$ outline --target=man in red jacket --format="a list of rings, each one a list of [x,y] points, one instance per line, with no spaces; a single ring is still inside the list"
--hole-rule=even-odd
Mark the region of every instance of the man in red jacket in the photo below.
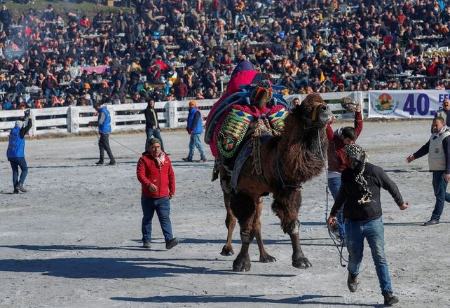
[[[160,139],[152,138],[147,142],[146,151],[142,155],[137,164],[137,177],[142,186],[141,204],[143,212],[142,224],[143,248],[150,248],[152,224],[152,219],[155,211],[156,211],[166,243],[166,249],[170,249],[176,246],[178,243],[177,239],[173,237],[170,216],[170,200],[175,193],[175,177],[171,162],[169,158],[161,149]]]

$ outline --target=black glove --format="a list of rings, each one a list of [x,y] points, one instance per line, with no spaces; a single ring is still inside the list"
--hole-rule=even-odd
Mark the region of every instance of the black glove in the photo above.
[[[26,111],[25,109],[24,115],[27,119],[30,115],[30,113],[31,109],[27,109]]]

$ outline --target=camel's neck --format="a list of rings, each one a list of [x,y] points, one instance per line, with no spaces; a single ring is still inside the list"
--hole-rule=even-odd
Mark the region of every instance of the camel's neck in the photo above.
[[[286,179],[287,179],[291,182],[304,182],[320,174],[323,169],[325,164],[326,146],[326,138],[324,129],[312,129],[308,131],[298,131],[297,134],[287,134],[282,137],[277,148],[278,157],[281,161],[283,166],[282,171]]]

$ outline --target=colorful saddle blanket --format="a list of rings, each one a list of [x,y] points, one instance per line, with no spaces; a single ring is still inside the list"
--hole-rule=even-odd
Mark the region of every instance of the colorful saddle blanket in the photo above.
[[[260,125],[259,129],[263,128],[265,133],[269,135],[279,135],[282,131],[284,127],[284,120],[288,113],[285,107],[281,105],[272,106],[271,108],[265,108],[262,110],[255,106],[241,105],[234,105],[224,117],[220,125],[217,126],[216,139],[215,137],[216,145],[220,155],[224,160],[234,158],[244,138],[250,134],[254,133],[252,128],[256,129],[257,126]]]

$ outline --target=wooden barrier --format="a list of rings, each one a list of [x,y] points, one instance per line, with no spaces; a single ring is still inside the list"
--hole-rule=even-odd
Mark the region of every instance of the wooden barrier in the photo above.
[[[32,109],[30,115],[33,125],[29,135],[74,134],[94,130],[97,120],[97,114],[95,110],[92,106],[71,106],[69,107],[63,107],[39,109]],[[145,121],[144,110],[148,104],[145,103],[134,104],[106,105],[111,114],[111,126],[113,132],[122,131],[140,130],[145,128]],[[154,105],[158,115],[161,128],[178,128],[185,127],[188,114],[188,101],[172,101],[170,102],[158,102]],[[345,97],[350,97],[355,101],[362,104],[364,112],[366,115],[367,97],[367,92],[336,92],[332,93],[321,93],[322,98],[329,103],[331,109],[337,118],[347,119],[353,117],[351,113],[347,113],[342,108],[340,102]],[[10,111],[0,110],[0,137],[8,136],[10,130],[14,125],[15,121],[22,118],[24,114],[24,110],[12,110]],[[217,100],[214,99],[210,100],[197,100],[197,104],[205,120],[212,106]],[[295,96],[302,99],[307,95],[292,95],[285,97],[289,103]]]

